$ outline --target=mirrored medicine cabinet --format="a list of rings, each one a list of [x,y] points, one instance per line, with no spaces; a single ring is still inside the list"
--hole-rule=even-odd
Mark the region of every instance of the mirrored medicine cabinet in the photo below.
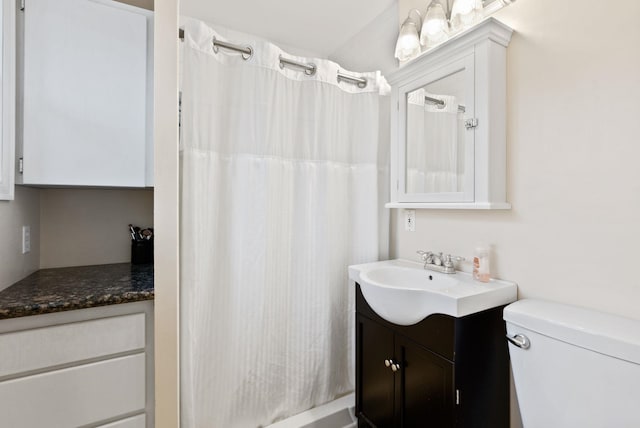
[[[391,208],[491,209],[509,209],[510,205],[506,200],[506,50],[513,30],[491,17],[414,59],[387,78],[392,87],[391,148],[391,202],[386,205]]]

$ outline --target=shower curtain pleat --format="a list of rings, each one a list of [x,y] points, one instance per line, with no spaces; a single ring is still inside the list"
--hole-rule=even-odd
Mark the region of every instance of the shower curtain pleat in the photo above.
[[[423,88],[410,93],[407,105],[407,122],[413,125],[407,129],[407,141],[413,144],[407,144],[407,170],[406,182],[408,193],[426,193],[459,192],[463,190],[465,140],[464,142],[464,115],[458,111],[458,102],[454,96],[428,93]],[[425,96],[445,101],[445,108],[425,103]]]
[[[211,49],[211,36],[222,37],[204,23],[194,20],[187,22],[183,49],[182,112],[181,271],[181,395],[183,428],[257,428],[331,400],[353,390],[353,288],[348,285],[347,265],[379,260],[379,248],[387,244],[388,219],[383,207],[386,195],[387,138],[384,126],[379,126],[381,76],[377,73],[360,74],[371,82],[364,91],[351,83],[336,83],[337,63],[313,59],[319,69],[314,77],[298,71],[278,68],[278,55],[287,54],[265,41],[249,40],[256,51],[250,61],[227,51],[216,54]]]

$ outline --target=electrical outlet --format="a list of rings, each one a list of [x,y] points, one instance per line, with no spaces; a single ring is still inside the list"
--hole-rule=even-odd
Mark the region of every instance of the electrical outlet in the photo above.
[[[404,210],[405,216],[405,230],[407,231],[414,232],[415,230],[415,210]]]
[[[31,243],[31,239],[30,226],[24,225],[26,226],[22,226],[22,254],[25,254],[30,252]]]

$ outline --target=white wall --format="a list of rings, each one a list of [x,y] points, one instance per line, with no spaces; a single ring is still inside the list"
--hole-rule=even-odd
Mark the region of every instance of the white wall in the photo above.
[[[42,189],[40,203],[40,267],[44,268],[130,262],[130,236],[126,225],[131,224],[143,227],[153,226],[153,190],[63,189]]]
[[[629,0],[616,2],[614,10],[605,2],[589,2],[588,8],[581,0],[519,0],[494,15],[516,30],[508,50],[508,199],[513,205],[513,210],[492,212],[420,210],[416,212],[416,232],[404,232],[401,209],[392,216],[391,256],[414,259],[417,248],[470,256],[477,240],[494,245],[493,276],[518,282],[520,298],[533,297],[575,304],[639,319],[640,283],[637,262],[640,257],[640,147],[636,120],[640,115],[640,27],[636,22],[640,12],[640,2]],[[404,19],[414,0],[400,0],[398,23]],[[522,426],[514,411],[512,427]],[[379,41],[370,39],[373,46]]]
[[[40,201],[39,190],[17,186],[15,192],[15,199],[11,201],[0,201],[0,291],[38,269],[40,259],[39,255]],[[31,227],[31,253],[22,254],[22,225],[27,225]]]
[[[414,258],[415,249],[424,248],[470,254],[476,241],[491,242],[495,247],[494,275],[519,282],[521,297],[540,297],[592,307],[640,319],[636,304],[640,294],[634,261],[640,256],[638,219],[640,215],[640,171],[636,163],[640,155],[634,120],[640,113],[640,105],[635,101],[640,95],[640,52],[635,46],[640,39],[640,27],[634,24],[634,15],[640,12],[640,3],[630,0],[621,3],[615,20],[606,19],[608,8],[603,4],[595,4],[586,9],[581,1],[520,0],[495,15],[516,30],[508,52],[508,197],[514,208],[507,212],[417,211],[416,233],[404,232],[401,220],[395,222],[394,252],[396,256]]]
[[[405,232],[400,221],[396,221],[393,248],[395,256],[413,258],[418,248],[440,250],[464,255],[472,253],[475,241],[489,242],[495,246],[494,276],[519,282],[520,297],[535,297],[577,304],[640,319],[640,288],[636,263],[640,256],[640,169],[637,164],[640,157],[636,123],[640,113],[640,52],[637,48],[640,32],[635,17],[640,14],[640,3],[633,0],[617,2],[615,19],[610,19],[610,8],[604,3],[594,3],[585,8],[581,0],[520,0],[498,13],[496,17],[516,29],[508,53],[508,198],[514,209],[506,212],[437,211],[421,210],[417,212],[416,233]]]
[[[393,56],[398,30],[398,3],[393,1],[393,4],[385,10],[361,31],[351,38],[342,46],[329,55],[329,59],[333,60],[348,70],[360,72],[379,70],[384,74],[388,74],[397,68],[397,62]]]
[[[508,198],[514,209],[504,212],[417,211],[415,233],[404,232],[401,221],[394,222],[395,234],[392,251],[396,256],[414,259],[416,249],[431,249],[466,255],[471,252],[476,241],[490,242],[494,247],[494,276],[518,282],[520,298],[533,297],[575,304],[639,319],[640,284],[637,262],[640,257],[640,177],[637,120],[640,115],[640,53],[637,47],[640,36],[637,18],[640,14],[640,2],[629,0],[617,2],[613,11],[607,3],[575,0],[519,0],[495,16],[516,30],[508,51]],[[511,426],[521,426],[515,417]]]
[[[16,185],[15,201],[0,201],[0,291],[41,268],[45,268],[126,262],[130,261],[130,239],[126,226],[131,223],[141,226],[153,226],[153,190],[147,189],[130,190],[116,189],[40,189]],[[31,250],[29,254],[22,255],[22,225],[31,226]]]
[[[325,58],[397,0],[328,0],[320,1],[274,0],[267,1],[253,0],[216,1],[204,0],[180,0],[180,16],[192,17],[233,30],[261,37],[276,44],[291,54],[305,56],[310,53],[319,58]]]
[[[114,0],[117,1],[134,6],[135,6],[151,10],[155,9],[154,8],[154,0]]]

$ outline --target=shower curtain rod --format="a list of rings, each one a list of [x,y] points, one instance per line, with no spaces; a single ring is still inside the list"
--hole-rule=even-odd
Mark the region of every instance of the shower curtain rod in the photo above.
[[[313,63],[304,63],[290,59],[288,59],[280,55],[279,58],[280,64],[280,68],[284,68],[286,64],[292,66],[302,69],[307,75],[314,75],[318,67]],[[347,75],[338,71],[337,74],[337,80],[340,81],[342,80],[351,83],[357,84],[358,87],[363,88],[367,86],[367,79],[353,76]]]
[[[219,48],[223,48],[236,51],[241,53],[244,60],[250,59],[253,54],[253,49],[250,45],[244,46],[217,40],[214,36],[212,41],[214,53],[218,53]],[[306,75],[312,76],[317,72],[317,66],[313,63],[304,63],[286,58],[281,55],[279,57],[279,65],[281,69],[288,65],[302,69]],[[368,79],[349,75],[338,71],[337,74],[337,82],[344,81],[355,84],[361,89],[367,87]],[[179,36],[180,40],[184,40],[184,31],[181,27],[179,30]],[[444,105],[444,101],[438,100],[442,102]]]
[[[446,105],[445,101],[443,100],[427,96],[425,96],[425,101],[430,104],[438,106],[442,108]],[[464,113],[466,112],[466,108],[462,105],[458,105],[458,111]]]

